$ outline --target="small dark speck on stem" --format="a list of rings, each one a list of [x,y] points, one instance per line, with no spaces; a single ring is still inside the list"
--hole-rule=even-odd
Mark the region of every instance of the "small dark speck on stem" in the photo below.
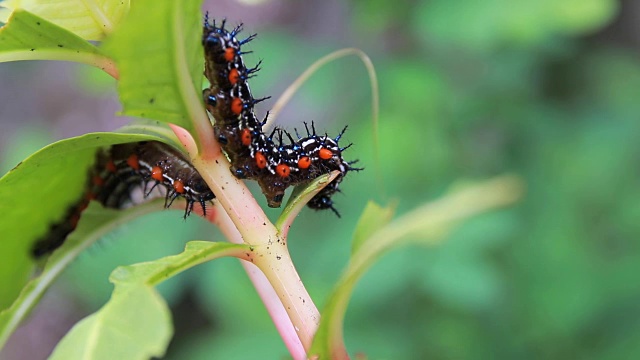
[[[155,98],[150,98],[149,101],[150,104],[153,104],[155,102]]]
[[[61,48],[65,47],[61,44],[56,45],[60,48]]]
[[[31,49],[29,50],[31,51],[35,51],[35,49],[33,48]]]
[[[39,27],[41,24],[39,21],[35,23],[38,25]]]

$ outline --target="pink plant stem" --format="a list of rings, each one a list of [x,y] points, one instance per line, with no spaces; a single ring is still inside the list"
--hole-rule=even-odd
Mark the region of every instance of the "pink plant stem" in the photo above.
[[[212,158],[204,159],[192,152],[194,145],[192,137],[183,129],[176,126],[171,127],[190,154],[194,165],[217,196],[215,211],[208,220],[216,224],[231,242],[248,244],[254,246],[255,258],[254,264],[263,272],[258,272],[252,264],[243,264],[257,291],[294,359],[306,359],[306,352],[310,347],[319,323],[319,313],[301,281],[289,255],[286,245],[286,238],[281,235],[267,217],[243,182],[233,177],[229,171],[229,164],[220,151],[210,150],[210,154],[218,154]]]
[[[263,273],[254,265],[246,261],[241,261],[241,263],[254,286],[259,296],[263,302],[278,331],[291,355],[295,359],[306,359],[306,352],[284,307],[277,294]],[[216,204],[215,211],[207,214],[207,220],[217,225],[225,237],[231,242],[240,244],[244,243],[242,237],[229,217],[220,206]]]
[[[303,346],[308,351],[311,347],[312,341],[319,324],[320,318],[320,314],[303,284],[293,264],[286,247],[283,243],[282,245],[275,245],[267,250],[264,257],[256,257],[255,264],[260,268],[282,302],[288,315]]]
[[[257,292],[266,307],[268,312],[272,319],[277,330],[281,336],[285,345],[289,351],[293,359],[297,360],[307,358],[305,349],[282,303],[279,299],[277,294],[263,273],[254,265],[248,262],[244,261],[241,263],[245,269]]]

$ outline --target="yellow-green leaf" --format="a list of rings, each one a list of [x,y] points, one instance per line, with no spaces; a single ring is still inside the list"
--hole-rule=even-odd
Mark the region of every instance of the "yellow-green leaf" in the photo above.
[[[21,9],[26,10],[43,18],[69,31],[86,40],[101,40],[115,28],[127,13],[129,8],[129,0],[7,0],[0,3],[5,8],[0,13],[0,21],[7,22],[12,11]]]
[[[193,133],[194,121],[210,124],[202,103],[201,89],[204,56],[201,41],[202,15],[200,9],[200,1],[170,1],[138,0],[132,4],[130,14],[120,27],[103,43],[103,49],[116,61],[120,76],[118,90],[125,115],[142,117],[179,125]]]
[[[58,60],[79,62],[99,67],[113,76],[116,72],[112,61],[103,55],[99,49],[87,41],[64,29],[35,15],[23,10],[17,10],[13,14],[6,25],[0,28],[0,62],[27,60]]]
[[[289,227],[295,218],[308,202],[319,192],[339,175],[339,171],[334,171],[331,173],[320,176],[309,183],[295,187],[288,201],[276,223],[276,228],[281,232],[287,232]]]
[[[145,286],[137,287],[116,288],[109,302],[98,312],[84,319],[73,327],[57,346],[50,358],[54,360],[68,360],[79,359],[106,360],[121,359],[140,360],[163,356],[173,332],[170,311],[166,303],[154,288]]]
[[[97,312],[81,321],[65,336],[52,355],[52,359],[147,359],[153,356],[158,357],[163,355],[170,340],[172,329],[169,310],[164,300],[158,295],[153,286],[192,267],[207,261],[225,256],[234,256],[248,259],[252,251],[251,246],[243,244],[217,243],[205,241],[192,241],[187,244],[183,253],[144,263],[118,267],[110,276],[110,281],[116,285],[110,301]]]

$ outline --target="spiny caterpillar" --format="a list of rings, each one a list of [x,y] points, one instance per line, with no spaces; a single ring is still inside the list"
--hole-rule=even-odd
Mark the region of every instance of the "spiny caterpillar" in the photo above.
[[[186,199],[185,218],[190,214],[195,203],[200,204],[206,215],[206,203],[216,197],[197,171],[181,152],[164,143],[155,141],[143,142],[114,145],[110,149],[99,151],[96,156],[96,164],[91,168],[86,191],[81,200],[69,208],[62,221],[53,225],[47,235],[42,239],[36,242],[32,249],[33,256],[37,258],[49,253],[62,245],[66,238],[76,227],[82,212],[88,205],[90,200],[95,200],[108,208],[123,209],[132,203],[131,195],[136,188],[141,188],[145,197],[149,197],[155,188],[163,188],[165,199],[165,207],[169,207],[178,197]]]
[[[205,17],[202,41],[205,53],[205,74],[211,85],[203,91],[206,107],[214,119],[214,130],[217,138],[230,160],[232,173],[242,179],[254,179],[259,183],[270,207],[280,207],[287,187],[306,183],[322,175],[337,170],[341,173],[308,203],[309,207],[316,209],[330,209],[339,216],[330,197],[339,190],[339,185],[349,171],[362,169],[352,167],[342,156],[342,152],[350,146],[341,147],[338,143],[345,131],[346,127],[333,139],[326,134],[319,136],[312,122],[310,130],[305,122],[306,136],[301,137],[296,130],[297,140],[289,133],[277,127],[269,136],[263,132],[264,121],[259,120],[254,113],[254,105],[267,98],[255,99],[252,94],[247,81],[260,69],[260,62],[253,68],[246,67],[242,58],[243,52],[241,47],[254,39],[254,34],[240,41],[236,37],[242,29],[242,24],[229,32],[225,27],[225,20],[218,26]],[[288,141],[283,142],[283,135]]]

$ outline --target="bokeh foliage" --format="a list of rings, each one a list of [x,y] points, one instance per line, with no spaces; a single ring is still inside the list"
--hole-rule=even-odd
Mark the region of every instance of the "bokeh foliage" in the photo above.
[[[367,170],[344,181],[344,196],[335,197],[344,219],[305,211],[290,233],[292,255],[311,294],[320,307],[348,258],[350,233],[368,198],[397,198],[400,213],[442,193],[461,179],[477,179],[512,171],[525,177],[528,197],[517,208],[479,217],[456,231],[438,250],[415,246],[389,254],[358,285],[349,308],[345,332],[348,349],[367,353],[373,359],[385,357],[409,359],[546,358],[632,358],[640,356],[640,287],[635,279],[640,270],[640,168],[639,115],[640,63],[637,50],[599,41],[596,35],[617,18],[619,3],[612,0],[510,1],[441,0],[392,2],[381,0],[353,0],[346,3],[350,10],[348,37],[372,56],[381,80],[381,166],[384,188],[375,181],[365,71],[348,61],[324,70],[290,105],[307,117],[327,121],[321,114],[328,108],[335,117],[325,127],[337,129],[349,122],[347,138],[356,144],[347,154],[361,160]],[[228,260],[206,265],[173,281],[164,289],[173,305],[178,330],[167,357],[176,359],[241,358],[286,352],[240,266]],[[318,57],[343,45],[319,39],[303,41],[289,27],[272,25],[251,46],[259,58],[265,58],[265,69],[254,82],[255,94],[271,94],[265,88],[299,72]],[[67,280],[78,284],[75,295],[94,305],[104,302],[111,286],[104,280],[115,265],[151,258],[137,240],[120,240],[127,228],[110,237],[108,244],[81,259],[67,275]],[[163,235],[159,224],[181,231],[187,227],[176,213],[130,225],[137,233],[153,232],[161,257],[181,247],[175,234]],[[207,229],[206,238],[221,240]],[[284,123],[292,113],[282,113]]]

